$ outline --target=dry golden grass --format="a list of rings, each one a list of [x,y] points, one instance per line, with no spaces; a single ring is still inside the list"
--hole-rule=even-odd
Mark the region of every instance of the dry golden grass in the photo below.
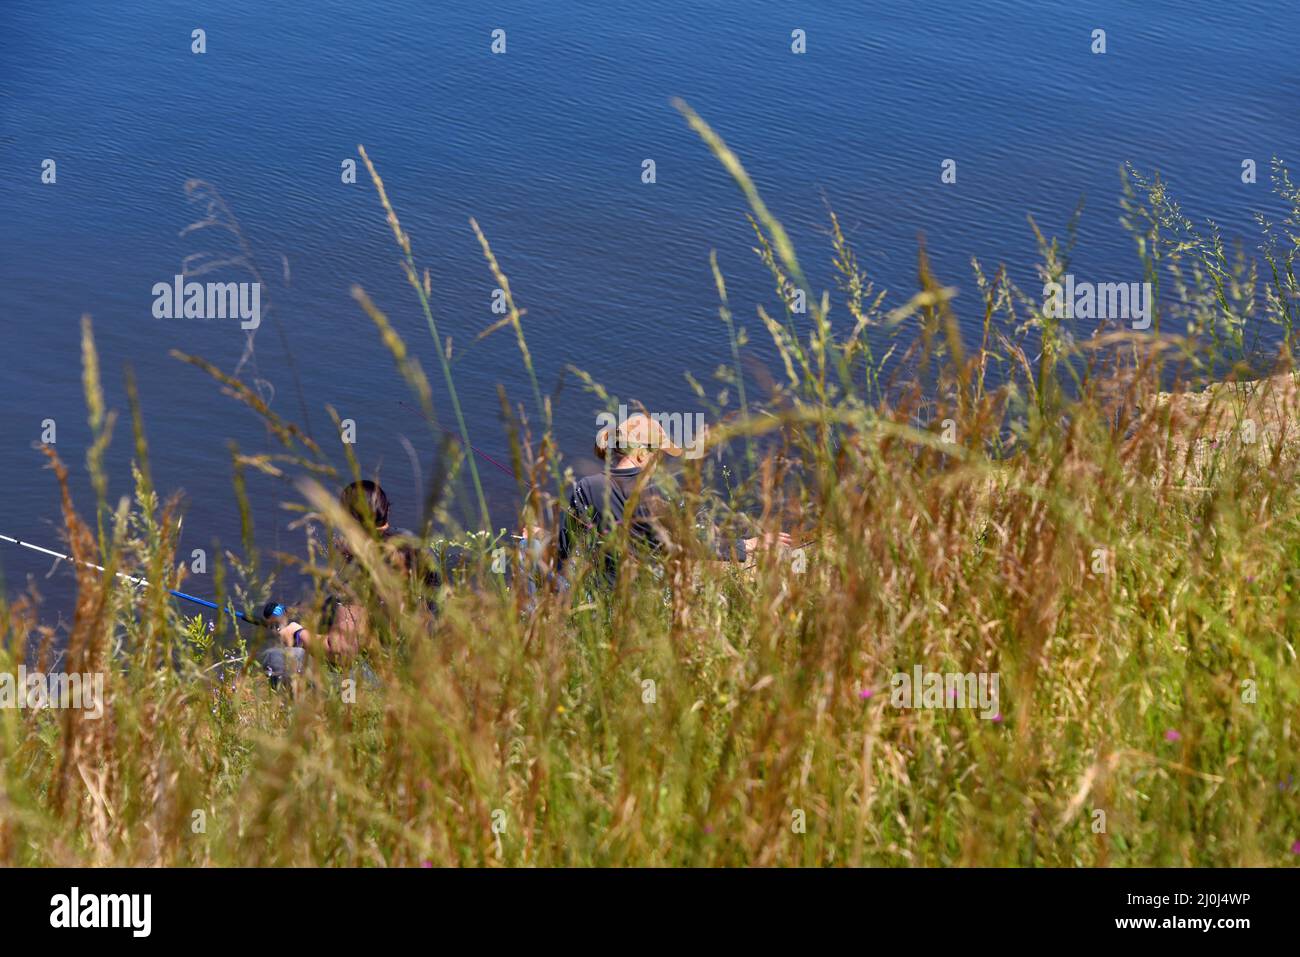
[[[627,563],[612,594],[597,585],[600,568],[581,558],[567,571],[571,588],[528,590],[522,557],[505,580],[491,570],[493,536],[457,534],[466,560],[455,583],[436,589],[437,616],[424,613],[419,579],[392,571],[315,483],[342,481],[324,454],[264,408],[282,455],[235,457],[237,502],[255,480],[302,512],[307,571],[323,584],[338,568],[328,533],[345,533],[362,569],[350,586],[372,621],[365,661],[377,680],[317,659],[294,696],[272,691],[255,668],[220,667],[237,639],[226,615],[214,636],[165,596],[180,580],[170,515],[150,484],[140,410],[133,409],[137,492],[127,508],[108,508],[99,463],[114,419],[103,403],[90,327],[85,330],[86,391],[96,443],[87,463],[100,491],[93,531],[65,496],[65,523],[74,555],[145,575],[155,585],[141,597],[83,569],[66,666],[104,671],[109,699],[100,722],[66,712],[0,710],[0,862],[11,864],[354,865],[1276,865],[1293,861],[1300,834],[1297,757],[1300,519],[1295,458],[1224,452],[1190,484],[1169,467],[1191,443],[1259,412],[1260,438],[1291,429],[1294,389],[1280,378],[1244,397],[1241,384],[1169,401],[1170,355],[1203,382],[1241,314],[1224,309],[1216,273],[1188,267],[1214,249],[1161,244],[1156,225],[1174,214],[1160,190],[1140,182],[1127,199],[1153,270],[1179,270],[1191,338],[1155,334],[1072,340],[1005,276],[976,270],[982,341],[965,343],[949,291],[919,257],[920,288],[906,305],[887,313],[837,227],[832,230],[841,285],[834,297],[809,289],[790,242],[736,157],[696,115],[687,117],[751,199],[760,253],[779,289],[804,288],[811,314],[795,314],[784,299],[757,305],[780,362],[766,395],[746,393],[741,411],[700,389],[724,422],[714,439],[747,451],[727,494],[712,457],[659,473],[684,506],[665,529],[671,544],[656,562]],[[554,533],[562,468],[539,390],[530,413],[504,402],[515,465],[530,492],[519,516]],[[919,665],[926,671],[999,675],[1000,713],[987,721],[971,709],[895,707],[890,682]],[[766,554],[748,571],[713,562],[694,525],[701,511],[746,533],[785,527],[813,543],[799,554]],[[252,537],[214,572],[220,597],[254,608],[265,583]],[[423,406],[428,387],[393,325],[357,294]],[[0,607],[6,635],[0,670],[11,669],[35,618],[32,600]],[[1295,280],[1280,279],[1263,312],[1279,325],[1286,360]],[[737,362],[721,387],[736,396],[742,342],[718,272],[724,332]],[[429,299],[388,197],[383,201],[423,306]],[[1278,277],[1293,276],[1294,246],[1277,245]],[[1044,276],[1064,269],[1056,244],[1044,244]],[[448,493],[477,484],[451,463]],[[527,326],[511,306],[524,363]],[[210,369],[237,401],[252,396]]]

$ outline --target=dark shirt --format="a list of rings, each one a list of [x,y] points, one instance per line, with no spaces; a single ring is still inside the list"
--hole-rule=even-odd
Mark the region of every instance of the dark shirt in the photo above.
[[[605,543],[617,525],[630,523],[629,536],[633,547],[649,554],[659,553],[664,546],[659,519],[667,504],[660,490],[651,482],[643,483],[633,514],[627,515],[627,504],[642,473],[642,468],[628,467],[591,474],[576,481],[570,490],[567,513],[560,525],[558,556],[561,568],[581,542]],[[714,549],[719,559],[745,561],[744,541],[728,541],[716,536]],[[616,579],[618,563],[616,557],[607,546],[601,544],[605,560],[605,578],[612,587]]]

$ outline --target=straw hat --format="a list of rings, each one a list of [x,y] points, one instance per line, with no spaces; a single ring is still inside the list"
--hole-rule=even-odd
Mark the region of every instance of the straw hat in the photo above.
[[[595,441],[597,452],[603,458],[610,448],[621,450],[645,449],[662,451],[673,457],[682,455],[682,449],[672,442],[666,432],[658,422],[643,413],[634,413],[622,421],[616,431],[608,426],[599,430]]]

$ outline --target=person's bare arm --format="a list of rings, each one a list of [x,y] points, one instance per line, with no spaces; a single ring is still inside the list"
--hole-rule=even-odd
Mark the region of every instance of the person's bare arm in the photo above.
[[[787,532],[782,531],[778,533],[769,532],[760,537],[754,537],[743,540],[747,558],[762,550],[782,547],[789,548],[792,544],[791,536]]]
[[[345,660],[355,656],[359,650],[368,625],[368,616],[364,607],[353,605],[338,605],[333,625],[323,636],[313,634],[295,621],[289,621],[278,625],[276,629],[280,639],[285,645],[309,648],[322,648],[331,660]]]

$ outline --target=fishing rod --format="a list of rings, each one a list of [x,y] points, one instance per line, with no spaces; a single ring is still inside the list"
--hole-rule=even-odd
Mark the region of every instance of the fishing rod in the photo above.
[[[510,468],[502,464],[486,453],[472,445],[468,445],[470,449],[511,478],[515,478],[515,472]],[[436,423],[431,424],[439,430],[463,442],[458,432],[441,426]],[[398,404],[417,415],[424,417],[420,411],[403,400],[398,400]],[[579,523],[590,530],[596,528],[593,524],[576,515],[571,516]],[[520,541],[527,540],[527,535],[511,534],[511,538]],[[536,485],[529,488],[535,489]]]
[[[90,562],[80,561],[70,556],[9,536],[0,534],[0,540],[11,543],[54,558],[94,569],[103,572],[108,571],[104,567]],[[168,593],[177,598],[219,611],[222,607],[213,602],[178,590],[168,589]],[[118,572],[115,576],[136,585],[148,586],[149,582],[145,579]],[[229,604],[226,609],[245,622],[252,624],[263,624],[238,610]]]
[[[486,453],[472,445],[466,443],[469,449],[500,470],[513,478],[515,474],[513,470],[499,462]],[[431,422],[433,427],[463,442],[459,433],[451,429],[439,425],[435,422]],[[418,415],[424,416],[421,412],[404,401],[399,400],[399,404]]]

